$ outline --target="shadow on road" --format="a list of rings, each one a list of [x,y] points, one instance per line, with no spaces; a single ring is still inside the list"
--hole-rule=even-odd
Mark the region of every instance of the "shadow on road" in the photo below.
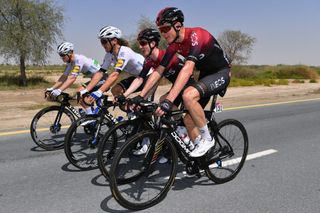
[[[123,213],[132,212],[131,210],[123,209],[113,209],[108,206],[108,204],[111,200],[112,199],[112,195],[111,195],[107,197],[101,202],[100,206],[103,211],[108,212],[117,213],[115,212]],[[122,208],[119,204],[116,203],[117,207]]]
[[[92,184],[98,186],[109,187],[110,185],[108,180],[101,174],[96,176],[91,180],[91,182]]]
[[[64,171],[69,172],[86,172],[83,170],[79,170],[81,169],[75,168],[71,163],[67,163],[65,164],[60,168]]]

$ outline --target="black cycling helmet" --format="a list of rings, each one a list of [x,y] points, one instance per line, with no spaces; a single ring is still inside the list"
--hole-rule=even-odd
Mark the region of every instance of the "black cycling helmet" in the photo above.
[[[143,30],[138,34],[137,40],[139,41],[140,40],[145,40],[149,43],[153,41],[157,42],[156,43],[156,46],[158,46],[158,44],[161,38],[160,33],[155,29],[149,28],[147,28]]]
[[[184,16],[181,10],[175,7],[168,7],[163,9],[158,13],[156,21],[157,26],[160,26],[166,24],[164,23],[168,23],[172,25],[176,23],[176,22],[180,22],[183,23],[184,21]]]

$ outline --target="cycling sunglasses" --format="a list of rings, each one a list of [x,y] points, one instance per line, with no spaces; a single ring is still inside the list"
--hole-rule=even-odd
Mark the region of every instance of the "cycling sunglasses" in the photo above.
[[[137,41],[139,42],[140,46],[144,46],[148,44],[148,41],[144,40],[139,40],[141,41]]]
[[[166,25],[159,27],[159,31],[162,33],[166,33],[170,31],[172,26],[170,25]]]
[[[104,44],[108,43],[108,40],[104,39],[102,39],[100,40],[101,44],[106,45]]]
[[[66,56],[68,54],[62,54],[62,53],[58,55],[62,58]]]

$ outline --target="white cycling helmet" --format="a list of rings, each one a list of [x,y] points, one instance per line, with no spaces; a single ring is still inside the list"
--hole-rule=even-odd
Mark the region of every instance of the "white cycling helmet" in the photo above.
[[[64,42],[62,43],[57,47],[57,51],[59,55],[66,55],[70,53],[70,52],[74,50],[74,45],[72,43],[68,42]]]
[[[98,36],[99,39],[106,39],[119,38],[117,39],[121,38],[122,35],[121,30],[115,27],[111,26],[106,26],[102,28],[99,33]]]

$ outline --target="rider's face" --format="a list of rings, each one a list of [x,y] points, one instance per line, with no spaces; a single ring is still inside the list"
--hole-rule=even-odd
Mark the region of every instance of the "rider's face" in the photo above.
[[[101,39],[100,41],[102,46],[103,46],[106,52],[110,52],[111,50],[111,46],[109,41],[105,39]]]
[[[65,63],[69,62],[70,57],[67,53],[66,55],[60,55],[60,57],[63,61]]]
[[[176,33],[174,29],[171,25],[164,25],[160,27],[159,26],[159,31],[160,31],[162,36],[166,39],[167,43],[171,44],[170,43],[175,39],[176,35]]]
[[[173,42],[177,35],[177,33],[174,28],[175,27],[178,29],[179,29],[181,28],[181,24],[178,22],[174,24],[174,27],[172,25],[166,24],[163,25],[159,27],[159,31],[160,31],[162,36],[166,39],[167,43],[169,44]]]
[[[145,40],[140,40],[139,42],[138,40],[139,46],[139,47],[143,56],[146,57],[149,55],[151,48],[150,50],[150,46],[149,46],[147,41]]]

